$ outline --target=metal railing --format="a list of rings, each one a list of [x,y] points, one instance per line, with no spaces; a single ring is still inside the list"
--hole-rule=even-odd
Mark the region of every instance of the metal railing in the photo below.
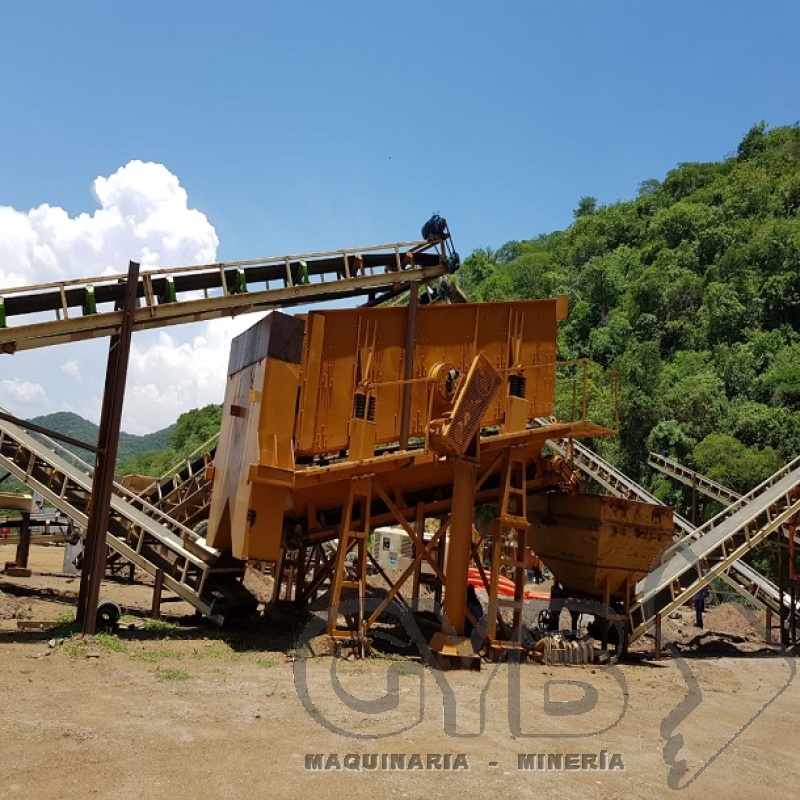
[[[132,330],[142,330],[232,315],[367,294],[372,303],[413,281],[427,283],[453,270],[458,264],[446,253],[446,240],[416,241],[213,264],[150,270],[140,273]],[[114,335],[119,331],[122,318],[121,304],[126,284],[125,275],[109,275],[5,289],[0,296],[0,354],[66,342]]]

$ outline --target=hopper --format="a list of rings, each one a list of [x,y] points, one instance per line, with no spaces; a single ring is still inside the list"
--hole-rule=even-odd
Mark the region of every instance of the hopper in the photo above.
[[[608,496],[551,493],[528,496],[528,518],[531,524],[528,535],[528,543],[541,558],[567,593],[583,597],[604,599],[607,585],[611,598],[625,598],[627,585],[635,583],[649,571],[662,548],[673,541],[673,513],[671,508]]]

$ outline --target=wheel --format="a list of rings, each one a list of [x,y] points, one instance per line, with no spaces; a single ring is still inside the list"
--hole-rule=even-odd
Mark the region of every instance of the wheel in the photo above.
[[[120,608],[114,603],[110,601],[104,601],[98,605],[96,620],[96,628],[101,631],[108,633],[114,633],[117,629],[121,613]]]
[[[556,630],[555,629],[558,623],[558,617],[549,609],[544,609],[539,612],[538,619],[538,626],[541,630],[548,631]]]

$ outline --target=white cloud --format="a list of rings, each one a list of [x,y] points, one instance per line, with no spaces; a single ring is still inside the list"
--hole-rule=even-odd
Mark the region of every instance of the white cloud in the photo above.
[[[80,362],[74,359],[70,359],[60,366],[60,370],[69,377],[78,382],[82,381],[82,376]]]
[[[72,218],[64,209],[44,204],[25,212],[0,205],[0,286],[7,287],[94,276],[109,272],[124,273],[130,260],[137,260],[146,268],[208,263],[215,261],[218,239],[214,228],[200,211],[189,208],[187,194],[176,177],[164,165],[133,160],[108,177],[97,177],[92,187],[101,207],[92,213],[84,213]]]
[[[216,319],[200,327],[202,331],[188,341],[179,342],[173,333],[175,329],[149,334],[156,341],[141,341],[134,336],[130,356],[124,410],[124,429],[131,433],[142,433],[160,429],[173,423],[179,414],[189,409],[223,402],[231,338],[257,322],[259,315],[246,315],[233,318]]]
[[[39,383],[14,378],[0,380],[0,406],[15,410],[20,413],[19,409],[25,409],[24,416],[34,416],[42,412],[38,410],[42,407],[47,399],[47,393],[44,387]]]
[[[96,177],[93,186],[100,208],[72,217],[64,209],[45,204],[25,212],[0,204],[0,288],[124,272],[130,260],[137,260],[146,268],[215,263],[218,240],[215,230],[204,214],[190,207],[188,197],[178,178],[163,165],[133,160],[108,177]],[[188,408],[223,402],[230,338],[256,322],[255,314],[240,317],[134,334],[124,408],[123,429],[132,433],[144,433],[167,426]],[[0,370],[13,379],[0,381],[0,402],[6,400],[14,413],[26,417],[67,408],[98,422],[105,371],[106,347],[96,340],[0,357]],[[65,373],[72,381],[58,380]]]

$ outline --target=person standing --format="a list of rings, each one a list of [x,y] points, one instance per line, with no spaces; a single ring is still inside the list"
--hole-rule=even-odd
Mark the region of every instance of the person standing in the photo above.
[[[544,580],[541,560],[529,546],[526,550],[526,577],[527,581],[536,584],[543,582]]]
[[[703,614],[705,610],[705,601],[709,594],[709,589],[708,585],[704,585],[694,596],[694,603],[696,618],[695,627],[703,628]]]

